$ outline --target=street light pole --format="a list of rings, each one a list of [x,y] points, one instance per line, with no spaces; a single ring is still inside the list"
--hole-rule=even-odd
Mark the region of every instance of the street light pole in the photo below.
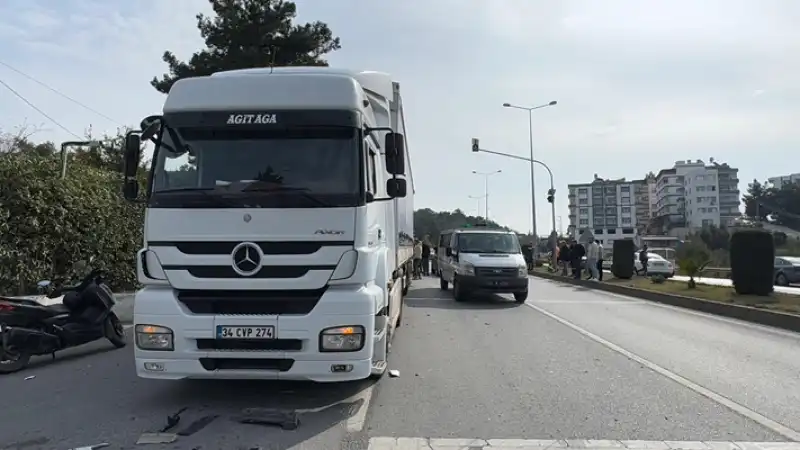
[[[530,107],[519,106],[504,102],[503,107],[523,110],[528,112],[529,120],[529,126],[530,166],[531,197],[532,229],[534,242],[538,244],[536,212],[535,178],[534,163],[533,129],[532,113],[534,110],[557,105],[557,101],[554,100],[546,104]]]
[[[498,170],[490,172],[480,172],[473,170],[472,173],[478,175],[485,177],[485,191],[484,195],[485,203],[485,214],[484,218],[488,223],[489,217],[489,209],[488,204],[489,194],[488,181],[490,176],[497,174],[502,172],[502,170]]]

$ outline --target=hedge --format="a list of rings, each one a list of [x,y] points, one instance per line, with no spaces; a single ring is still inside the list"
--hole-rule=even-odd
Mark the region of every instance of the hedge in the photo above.
[[[61,166],[58,156],[19,153],[0,155],[0,293],[8,295],[32,294],[38,280],[68,278],[72,262],[95,256],[92,266],[107,270],[109,285],[116,291],[133,290],[136,284],[135,255],[142,243],[143,210],[141,206],[128,203],[121,197],[121,174],[90,166],[78,160],[71,162],[66,179],[60,179]]]

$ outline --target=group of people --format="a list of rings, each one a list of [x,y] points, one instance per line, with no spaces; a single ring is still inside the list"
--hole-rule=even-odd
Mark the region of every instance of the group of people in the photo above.
[[[430,276],[432,272],[436,274],[438,261],[435,257],[435,250],[433,250],[427,238],[422,240],[416,239],[414,243],[413,258],[413,279],[420,279],[424,276]]]
[[[562,275],[567,276],[571,269],[571,275],[578,280],[582,277],[582,272],[584,267],[582,263],[585,255],[586,261],[585,267],[589,274],[587,279],[603,280],[603,272],[604,250],[603,246],[599,240],[594,240],[586,246],[572,239],[570,242],[562,241],[557,248],[556,260],[561,268]]]

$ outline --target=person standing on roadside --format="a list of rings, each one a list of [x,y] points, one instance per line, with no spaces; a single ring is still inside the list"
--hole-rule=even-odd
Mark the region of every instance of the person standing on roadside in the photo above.
[[[568,270],[570,258],[570,249],[566,242],[562,241],[559,247],[559,264],[561,267],[561,276],[568,276]]]
[[[599,257],[599,244],[594,240],[589,242],[586,249],[586,266],[590,276],[586,279],[599,279],[599,276],[597,272],[597,268]]]
[[[598,253],[599,255],[597,264],[598,276],[598,281],[603,281],[603,272],[604,252],[604,248],[600,240],[596,240],[599,249]]]
[[[573,273],[573,277],[576,279],[581,279],[582,273],[582,260],[586,253],[584,246],[577,241],[573,241],[569,254],[570,254],[570,263],[572,267]]]
[[[422,275],[426,276],[430,276],[430,264],[431,248],[429,242],[427,238],[425,238],[422,243],[422,247],[421,258]]]
[[[413,252],[413,279],[421,279],[421,272],[422,250],[422,244],[420,240],[416,240],[414,245]]]
[[[644,244],[639,253],[639,260],[641,264],[642,268],[640,275],[647,276],[648,270],[648,245]]]

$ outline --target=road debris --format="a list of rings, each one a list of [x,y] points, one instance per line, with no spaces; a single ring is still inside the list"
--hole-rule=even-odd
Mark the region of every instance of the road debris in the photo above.
[[[245,424],[271,425],[278,426],[285,430],[294,430],[298,427],[300,422],[298,414],[294,411],[284,411],[267,408],[247,408],[242,411],[240,415],[234,418],[237,422]]]
[[[207,415],[195,420],[182,430],[175,433],[180,436],[189,436],[196,433],[204,428],[220,416],[218,415]]]
[[[178,435],[173,433],[143,433],[139,438],[136,443],[137,445],[150,444],[166,444],[175,442],[178,439]]]
[[[394,370],[389,370],[389,376],[393,378],[399,377],[400,375],[400,374],[399,370],[393,369]]]
[[[32,376],[28,376],[23,379],[26,381],[31,380],[36,378],[36,376],[34,375],[30,375]]]
[[[97,444],[88,446],[77,447],[70,450],[97,450],[108,447],[111,445],[108,443],[99,443],[101,444]]]
[[[175,427],[179,423],[181,418],[180,414],[187,410],[187,407],[183,407],[175,413],[173,415],[167,416],[167,422],[165,426],[159,431],[162,433],[164,433]]]

